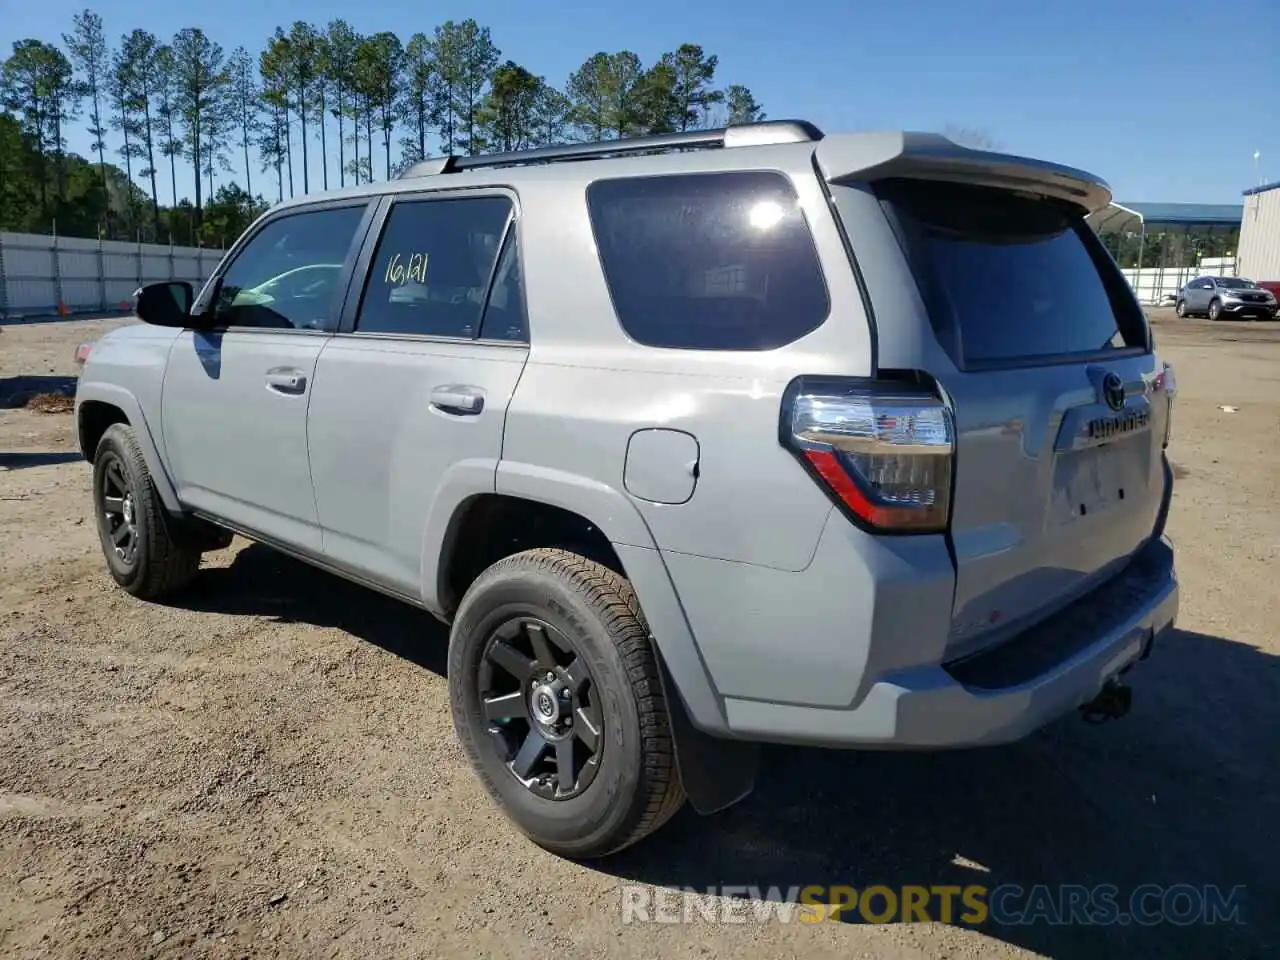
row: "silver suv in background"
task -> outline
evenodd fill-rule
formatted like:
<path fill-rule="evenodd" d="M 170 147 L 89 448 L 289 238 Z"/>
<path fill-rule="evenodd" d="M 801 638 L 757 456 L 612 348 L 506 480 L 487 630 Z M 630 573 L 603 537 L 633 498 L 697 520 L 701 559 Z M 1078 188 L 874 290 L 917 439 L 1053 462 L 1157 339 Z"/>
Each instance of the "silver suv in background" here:
<path fill-rule="evenodd" d="M 1190 281 L 1177 294 L 1175 304 L 1176 313 L 1180 317 L 1203 315 L 1215 321 L 1223 317 L 1249 317 L 1263 319 L 1273 319 L 1277 312 L 1277 300 L 1272 292 L 1256 285 L 1253 281 L 1240 277 L 1203 276 Z"/>
<path fill-rule="evenodd" d="M 92 505 L 108 569 L 123 589 L 144 600 L 176 594 L 197 575 L 201 557 L 238 533 L 429 611 L 449 626 L 448 679 L 455 730 L 483 787 L 518 827 L 546 849 L 591 858 L 625 848 L 665 822 L 688 798 L 701 814 L 728 807 L 753 789 L 762 742 L 891 749 L 936 749 L 1007 743 L 1079 708 L 1098 718 L 1126 713 L 1130 689 L 1122 678 L 1174 624 L 1179 596 L 1172 548 L 1164 533 L 1173 481 L 1166 455 L 1174 384 L 1131 289 L 1083 218 L 1111 197 L 1095 176 L 1055 164 L 963 148 L 939 136 L 909 133 L 825 135 L 806 122 L 772 122 L 645 139 L 419 162 L 398 179 L 289 200 L 262 216 L 233 247 L 198 297 L 188 284 L 156 284 L 139 291 L 138 323 L 107 334 L 88 355 L 75 402 L 81 449 L 94 464 Z"/>

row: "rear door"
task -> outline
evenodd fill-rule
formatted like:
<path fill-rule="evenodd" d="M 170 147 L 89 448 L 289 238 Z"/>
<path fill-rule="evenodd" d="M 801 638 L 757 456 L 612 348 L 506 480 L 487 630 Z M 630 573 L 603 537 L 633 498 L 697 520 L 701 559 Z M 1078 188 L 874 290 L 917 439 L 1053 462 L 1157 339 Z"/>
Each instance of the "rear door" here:
<path fill-rule="evenodd" d="M 506 191 L 396 195 L 370 233 L 337 333 L 326 345 L 318 360 L 308 419 L 310 462 L 325 555 L 337 564 L 398 593 L 420 598 L 423 584 L 423 540 L 429 509 L 456 469 L 493 480 L 500 455 L 507 407 L 529 352 L 520 268 L 515 197 Z"/>
<path fill-rule="evenodd" d="M 933 334 L 947 356 L 932 370 L 955 407 L 957 444 L 951 535 L 957 572 L 950 653 L 961 654 L 985 645 L 1048 614 L 1116 571 L 1152 534 L 1163 494 L 1162 435 L 1151 397 L 1158 368 L 1145 318 L 1121 275 L 1076 208 L 1065 202 L 995 187 L 915 179 L 882 180 L 874 188 L 916 279 Z"/>
<path fill-rule="evenodd" d="M 1191 283 L 1188 291 L 1187 306 L 1191 311 L 1198 312 L 1207 310 L 1211 293 L 1213 289 L 1212 281 L 1202 278 L 1198 278 Z"/>

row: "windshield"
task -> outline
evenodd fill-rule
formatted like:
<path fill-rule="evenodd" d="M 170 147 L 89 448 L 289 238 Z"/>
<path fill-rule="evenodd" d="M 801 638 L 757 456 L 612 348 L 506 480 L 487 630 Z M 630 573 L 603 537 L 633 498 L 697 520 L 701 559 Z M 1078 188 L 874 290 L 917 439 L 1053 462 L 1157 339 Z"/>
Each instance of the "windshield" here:
<path fill-rule="evenodd" d="M 1219 277 L 1215 279 L 1216 285 L 1222 288 L 1231 289 L 1249 289 L 1255 286 L 1254 282 L 1240 278 L 1229 278 Z"/>

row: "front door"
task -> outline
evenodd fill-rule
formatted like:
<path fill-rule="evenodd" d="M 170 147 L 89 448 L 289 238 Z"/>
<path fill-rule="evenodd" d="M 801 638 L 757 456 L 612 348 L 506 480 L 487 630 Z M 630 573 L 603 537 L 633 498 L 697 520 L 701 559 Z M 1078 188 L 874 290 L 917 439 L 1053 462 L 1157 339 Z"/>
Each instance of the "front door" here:
<path fill-rule="evenodd" d="M 317 357 L 335 327 L 358 241 L 363 239 L 367 201 L 287 210 L 261 224 L 230 256 L 204 290 L 193 314 L 217 313 L 212 329 L 184 330 L 171 347 L 162 395 L 162 429 L 179 499 L 187 505 L 256 535 L 317 553 L 320 539 L 308 460 L 306 421 Z"/>
<path fill-rule="evenodd" d="M 470 479 L 487 476 L 490 490 L 501 451 L 506 412 L 528 352 L 513 203 L 507 194 L 468 193 L 466 197 L 403 195 L 392 203 L 379 236 L 370 236 L 366 288 L 362 291 L 353 283 L 341 331 L 326 344 L 318 363 L 309 419 L 311 461 L 325 554 L 336 564 L 402 594 L 420 598 L 423 585 L 423 539 L 430 509 L 455 470 L 466 470 Z"/>

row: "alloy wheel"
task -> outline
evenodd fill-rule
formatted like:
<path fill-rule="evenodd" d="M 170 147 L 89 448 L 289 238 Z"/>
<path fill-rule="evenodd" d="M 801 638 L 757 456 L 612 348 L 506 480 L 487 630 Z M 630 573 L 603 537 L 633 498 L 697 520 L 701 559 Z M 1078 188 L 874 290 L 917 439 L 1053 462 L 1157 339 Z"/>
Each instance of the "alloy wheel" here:
<path fill-rule="evenodd" d="M 131 566 L 136 559 L 139 540 L 137 505 L 133 490 L 120 460 L 111 454 L 101 470 L 98 493 L 99 511 L 99 522 L 115 556 L 124 565 Z"/>
<path fill-rule="evenodd" d="M 586 660 L 564 633 L 538 617 L 520 616 L 505 621 L 492 632 L 485 645 L 477 677 L 480 705 L 491 741 L 508 772 L 534 794 L 548 800 L 559 801 L 578 796 L 588 788 L 598 772 L 606 744 L 601 703 Z"/>

